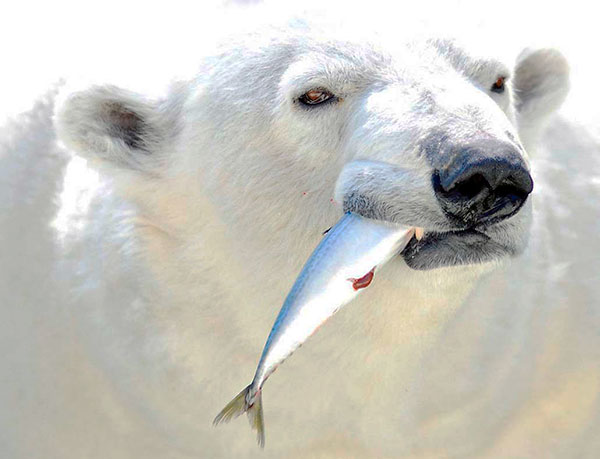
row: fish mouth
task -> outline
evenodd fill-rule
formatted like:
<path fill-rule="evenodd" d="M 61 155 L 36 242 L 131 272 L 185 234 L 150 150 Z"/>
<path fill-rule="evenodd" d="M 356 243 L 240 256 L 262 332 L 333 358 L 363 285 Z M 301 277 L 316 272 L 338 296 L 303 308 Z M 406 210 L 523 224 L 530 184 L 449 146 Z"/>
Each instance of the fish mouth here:
<path fill-rule="evenodd" d="M 512 254 L 514 250 L 494 240 L 484 232 L 474 229 L 455 230 L 443 232 L 427 231 L 422 228 L 416 228 L 414 236 L 399 254 L 410 268 L 417 270 L 429 270 L 437 268 L 460 265 L 477 264 L 491 261 Z"/>

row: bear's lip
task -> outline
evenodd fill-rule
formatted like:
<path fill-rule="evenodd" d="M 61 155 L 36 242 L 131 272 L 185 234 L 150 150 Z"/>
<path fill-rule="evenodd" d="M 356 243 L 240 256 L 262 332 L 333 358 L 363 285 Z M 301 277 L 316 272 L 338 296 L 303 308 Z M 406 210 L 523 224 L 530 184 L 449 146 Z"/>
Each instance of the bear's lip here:
<path fill-rule="evenodd" d="M 442 232 L 426 231 L 420 241 L 414 236 L 399 254 L 410 268 L 417 270 L 428 270 L 443 267 L 480 263 L 504 256 L 511 252 L 510 248 L 503 246 L 481 231 L 471 228 L 470 229 L 454 230 Z"/>

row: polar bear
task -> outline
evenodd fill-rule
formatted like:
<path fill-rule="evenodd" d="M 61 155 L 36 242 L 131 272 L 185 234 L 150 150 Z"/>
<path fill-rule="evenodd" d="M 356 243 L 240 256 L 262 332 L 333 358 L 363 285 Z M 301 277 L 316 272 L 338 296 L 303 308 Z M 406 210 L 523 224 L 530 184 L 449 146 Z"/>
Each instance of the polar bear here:
<path fill-rule="evenodd" d="M 213 415 L 248 381 L 281 302 L 309 253 L 345 210 L 372 218 L 425 228 L 425 234 L 388 264 L 362 296 L 328 323 L 271 378 L 264 398 L 268 457 L 376 457 L 462 455 L 482 451 L 475 438 L 521 438 L 523 430 L 502 430 L 510 412 L 491 413 L 488 421 L 437 396 L 446 387 L 468 392 L 470 387 L 457 366 L 454 373 L 437 369 L 435 382 L 421 372 L 432 354 L 455 361 L 439 351 L 440 338 L 483 275 L 526 250 L 536 178 L 527 156 L 549 115 L 561 105 L 568 89 L 568 67 L 560 52 L 546 49 L 524 51 L 513 65 L 447 38 L 432 38 L 393 42 L 304 26 L 266 29 L 228 41 L 218 52 L 205 58 L 195 78 L 175 83 L 166 97 L 156 100 L 108 84 L 61 92 L 53 117 L 58 135 L 73 157 L 58 147 L 48 153 L 47 187 L 39 190 L 40 199 L 53 195 L 52 184 L 65 178 L 59 200 L 44 213 L 53 226 L 42 229 L 49 244 L 39 257 L 55 260 L 39 278 L 45 280 L 39 290 L 19 293 L 42 304 L 50 290 L 54 309 L 40 312 L 54 327 L 38 321 L 39 345 L 30 345 L 39 377 L 30 399 L 8 405 L 28 421 L 8 423 L 9 452 L 22 457 L 251 457 L 258 453 L 252 436 L 242 421 L 214 430 Z M 495 408 L 504 390 L 490 382 Z M 486 453 L 499 456 L 505 444 L 498 440 Z M 44 121 L 54 104 L 41 106 Z M 35 433 L 28 427 L 35 417 Z"/>

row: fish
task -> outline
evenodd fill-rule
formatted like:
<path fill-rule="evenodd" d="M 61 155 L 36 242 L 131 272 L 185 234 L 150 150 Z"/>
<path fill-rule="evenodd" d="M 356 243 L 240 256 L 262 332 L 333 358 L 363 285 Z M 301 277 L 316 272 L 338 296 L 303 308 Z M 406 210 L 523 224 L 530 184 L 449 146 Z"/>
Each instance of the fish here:
<path fill-rule="evenodd" d="M 369 219 L 348 211 L 326 234 L 306 262 L 288 294 L 268 336 L 252 382 L 233 399 L 213 420 L 214 425 L 229 421 L 246 412 L 252 428 L 256 432 L 258 445 L 264 448 L 265 438 L 262 399 L 262 388 L 269 376 L 329 318 L 371 284 L 375 273 L 394 255 L 400 252 L 408 243 L 415 233 L 415 228 Z"/>

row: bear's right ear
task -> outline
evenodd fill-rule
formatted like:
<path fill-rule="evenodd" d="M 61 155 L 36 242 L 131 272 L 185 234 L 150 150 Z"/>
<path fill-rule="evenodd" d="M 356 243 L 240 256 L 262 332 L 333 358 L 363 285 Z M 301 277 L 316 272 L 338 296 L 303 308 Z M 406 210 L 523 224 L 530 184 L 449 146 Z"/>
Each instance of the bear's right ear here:
<path fill-rule="evenodd" d="M 146 100 L 143 96 L 112 86 L 93 86 L 81 91 L 69 92 L 60 99 L 55 113 L 55 124 L 59 138 L 70 148 L 88 158 L 96 158 L 119 166 L 148 172 L 156 168 L 161 161 L 160 156 L 164 149 L 172 123 L 156 103 Z"/>
<path fill-rule="evenodd" d="M 569 89 L 569 66 L 565 57 L 557 50 L 549 48 L 525 49 L 517 58 L 512 85 L 515 93 L 515 106 L 520 137 L 523 142 L 533 144 L 548 120 L 549 116 L 559 108 L 567 96 Z"/>

